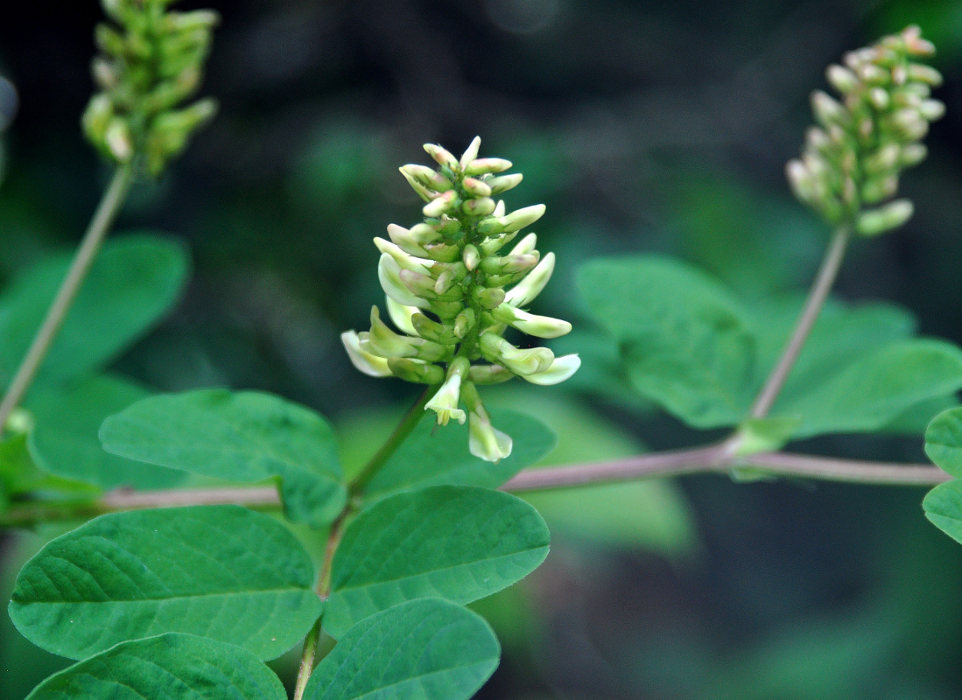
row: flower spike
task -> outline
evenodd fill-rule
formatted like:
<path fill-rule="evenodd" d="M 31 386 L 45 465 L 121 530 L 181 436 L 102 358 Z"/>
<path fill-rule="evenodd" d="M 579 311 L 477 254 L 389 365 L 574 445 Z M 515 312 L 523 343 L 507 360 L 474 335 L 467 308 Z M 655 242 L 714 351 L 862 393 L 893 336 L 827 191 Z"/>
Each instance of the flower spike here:
<path fill-rule="evenodd" d="M 522 175 L 505 173 L 513 164 L 502 158 L 479 158 L 480 139 L 475 137 L 460 158 L 437 144 L 423 146 L 439 168 L 408 164 L 399 170 L 423 202 L 424 221 L 408 228 L 392 224 L 387 229 L 389 239 L 377 238 L 373 241 L 381 254 L 377 272 L 387 300 L 388 315 L 399 332 L 390 329 L 374 308 L 369 332 L 342 334 L 345 347 L 356 368 L 372 376 L 391 376 L 436 387 L 424 409 L 434 411 L 441 426 L 453 419 L 469 423 L 469 447 L 472 454 L 493 463 L 511 454 L 512 438 L 493 427 L 475 385 L 499 383 L 518 376 L 534 384 L 551 385 L 566 380 L 581 366 L 577 354 L 556 357 L 547 347 L 518 348 L 502 336 L 511 327 L 532 336 L 551 339 L 571 331 L 568 321 L 530 313 L 524 308 L 545 288 L 555 265 L 553 252 L 542 256 L 536 248 L 538 236 L 518 233 L 544 216 L 545 206 L 538 204 L 507 212 L 504 202 L 492 197 L 519 185 Z M 511 249 L 505 249 L 517 236 L 521 238 Z"/>

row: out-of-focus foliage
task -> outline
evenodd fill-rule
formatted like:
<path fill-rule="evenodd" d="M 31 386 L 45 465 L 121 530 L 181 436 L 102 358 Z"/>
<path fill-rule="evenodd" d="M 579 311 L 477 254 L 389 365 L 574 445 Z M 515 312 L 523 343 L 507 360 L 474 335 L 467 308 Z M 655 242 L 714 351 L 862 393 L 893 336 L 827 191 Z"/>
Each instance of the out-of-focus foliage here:
<path fill-rule="evenodd" d="M 112 367 L 144 385 L 172 391 L 215 385 L 275 391 L 343 422 L 352 414 L 393 410 L 412 399 L 405 386 L 358 377 L 340 349 L 339 331 L 362 325 L 379 290 L 370 262 L 370 241 L 390 220 L 408 226 L 416 199 L 396 174 L 396 163 L 417 161 L 424 140 L 466 145 L 475 133 L 525 172 L 524 199 L 507 205 L 548 204 L 537 233 L 559 259 L 553 283 L 539 299 L 539 312 L 572 319 L 575 267 L 591 257 L 625 252 L 673 254 L 707 268 L 750 304 L 807 284 L 828 234 L 790 196 L 782 171 L 808 121 L 807 92 L 823 82 L 822 69 L 848 49 L 915 22 L 936 45 L 948 115 L 931 129 L 929 161 L 903 178 L 902 189 L 916 203 L 913 221 L 889 237 L 853 247 L 839 282 L 838 294 L 852 301 L 887 299 L 914 311 L 921 333 L 962 340 L 962 290 L 959 279 L 962 173 L 957 156 L 962 138 L 962 14 L 953 0 L 866 2 L 670 3 L 489 0 L 466 4 L 422 0 L 315 3 L 219 3 L 223 20 L 204 91 L 221 99 L 221 113 L 160 183 L 138 188 L 121 224 L 150 220 L 186 239 L 195 262 L 194 278 L 175 314 Z M 665 508 L 667 534 L 630 537 L 610 521 L 564 537 L 572 521 L 545 513 L 557 536 L 551 555 L 520 591 L 485 602 L 508 652 L 484 697 L 807 697 L 896 696 L 950 699 L 962 691 L 957 655 L 962 652 L 962 551 L 921 517 L 920 492 L 795 483 L 737 485 L 706 476 L 657 485 L 666 500 L 639 496 L 638 508 Z M 3 134 L 7 168 L 0 192 L 0 283 L 6 288 L 18 271 L 78 239 L 106 174 L 80 136 L 79 117 L 89 95 L 90 31 L 99 15 L 95 3 L 65 3 L 54 12 L 36 2 L 0 26 L 0 63 L 19 94 L 20 109 Z M 581 352 L 586 364 L 568 387 L 555 387 L 560 427 L 578 421 L 582 411 L 616 425 L 631 443 L 662 449 L 693 444 L 693 431 L 632 397 L 598 399 L 590 380 L 626 384 L 613 366 L 589 363 L 593 334 L 586 311 L 570 337 L 552 343 L 557 352 Z M 0 627 L 0 698 L 19 698 L 50 670 L 12 631 Z M 921 439 L 843 437 L 810 441 L 809 451 L 890 460 L 921 460 Z M 588 418 L 580 426 L 613 457 L 626 452 L 591 429 Z M 536 634 L 505 634 L 529 619 Z M 4 534 L 3 550 L 17 552 L 18 542 Z"/>

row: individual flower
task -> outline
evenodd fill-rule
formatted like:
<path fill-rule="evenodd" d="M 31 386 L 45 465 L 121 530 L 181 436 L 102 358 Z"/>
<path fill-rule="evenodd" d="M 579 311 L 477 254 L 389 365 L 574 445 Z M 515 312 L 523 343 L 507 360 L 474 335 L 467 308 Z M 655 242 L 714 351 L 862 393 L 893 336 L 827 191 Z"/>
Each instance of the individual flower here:
<path fill-rule="evenodd" d="M 425 405 L 443 426 L 453 419 L 469 423 L 469 447 L 472 454 L 493 463 L 511 454 L 512 438 L 493 427 L 475 386 L 499 383 L 518 376 L 534 384 L 553 385 L 570 377 L 581 365 L 577 353 L 556 357 L 547 347 L 519 348 L 503 337 L 509 328 L 540 338 L 555 338 L 571 331 L 568 321 L 530 313 L 526 308 L 544 288 L 552 274 L 556 260 L 552 252 L 541 257 L 534 232 L 517 239 L 520 232 L 543 216 L 545 205 L 532 205 L 510 212 L 497 196 L 517 186 L 523 180 L 520 173 L 506 173 L 513 165 L 502 158 L 478 158 L 480 139 L 476 137 L 459 159 L 441 146 L 427 143 L 424 147 L 438 167 L 411 164 L 400 167 L 400 172 L 423 201 L 423 221 L 407 229 L 394 223 L 387 227 L 388 238 L 373 239 L 381 254 L 377 274 L 385 294 L 388 316 L 398 331 L 388 328 L 376 307 L 372 310 L 370 331 L 342 333 L 342 340 L 354 366 L 373 377 L 392 376 L 437 387 Z"/>

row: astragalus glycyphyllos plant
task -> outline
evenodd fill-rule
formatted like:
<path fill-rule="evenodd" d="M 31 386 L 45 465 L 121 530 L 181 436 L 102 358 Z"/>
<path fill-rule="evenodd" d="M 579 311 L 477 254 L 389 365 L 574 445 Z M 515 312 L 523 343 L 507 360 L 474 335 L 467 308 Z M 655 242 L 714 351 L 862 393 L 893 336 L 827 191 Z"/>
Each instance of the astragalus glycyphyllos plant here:
<path fill-rule="evenodd" d="M 425 144 L 424 149 L 438 164 L 437 170 L 413 163 L 399 168 L 411 187 L 424 201 L 424 221 L 408 229 L 391 223 L 387 229 L 390 240 L 378 237 L 373 240 L 381 254 L 377 272 L 386 296 L 388 314 L 401 333 L 394 332 L 382 321 L 377 306 L 371 309 L 371 331 L 342 333 L 342 341 L 355 367 L 374 377 L 394 376 L 431 387 L 424 409 L 436 412 L 438 424 L 446 425 L 452 417 L 463 424 L 466 418 L 461 402 L 468 408 L 470 453 L 493 463 L 510 455 L 513 443 L 509 435 L 493 428 L 476 386 L 499 383 L 518 377 L 535 384 L 552 385 L 568 379 L 581 365 L 577 353 L 557 357 L 546 347 L 518 349 L 502 336 L 509 327 L 538 338 L 554 338 L 571 332 L 570 322 L 532 314 L 524 309 L 544 289 L 555 267 L 554 253 L 539 256 L 536 233 L 529 233 L 503 254 L 522 229 L 541 219 L 546 207 L 534 204 L 505 214 L 505 203 L 494 198 L 521 183 L 521 173 L 504 174 L 513 164 L 503 158 L 478 158 L 480 138 L 476 136 L 459 160 L 440 145 Z"/>
<path fill-rule="evenodd" d="M 135 174 L 158 174 L 212 110 L 209 102 L 178 108 L 196 89 L 215 17 L 209 12 L 171 13 L 165 0 L 105 0 L 106 11 L 123 29 L 100 28 L 94 73 L 101 89 L 84 117 L 84 131 L 116 170 L 74 266 L 60 259 L 23 274 L 0 299 L 0 380 L 8 386 L 0 410 L 0 525 L 11 527 L 93 518 L 49 542 L 20 570 L 8 611 L 15 625 L 30 642 L 77 663 L 37 685 L 29 699 L 113 697 L 285 700 L 285 687 L 266 663 L 302 642 L 294 699 L 411 698 L 468 699 L 497 668 L 501 649 L 487 621 L 465 607 L 526 577 L 548 555 L 548 527 L 534 506 L 505 492 L 703 472 L 770 478 L 781 475 L 887 484 L 934 484 L 947 478 L 932 466 L 867 462 L 792 454 L 781 449 L 790 441 L 822 434 L 892 430 L 921 407 L 953 404 L 962 383 L 962 350 L 945 342 L 914 337 L 901 311 L 834 304 L 816 325 L 850 238 L 871 236 L 904 224 L 912 208 L 895 198 L 900 171 L 925 156 L 920 140 L 943 107 L 928 94 L 940 76 L 921 61 L 933 51 L 914 27 L 851 55 L 827 73 L 842 102 L 817 92 L 812 102 L 819 126 L 810 130 L 803 157 L 788 164 L 788 175 L 797 196 L 836 229 L 805 306 L 792 329 L 794 309 L 742 301 L 709 276 L 664 256 L 591 260 L 578 272 L 581 295 L 594 320 L 606 330 L 630 390 L 694 428 L 728 428 L 729 437 L 700 447 L 575 465 L 524 470 L 550 452 L 554 435 L 534 417 L 507 411 L 495 415 L 512 434 L 495 429 L 477 387 L 519 377 L 533 384 L 559 384 L 579 370 L 580 358 L 504 338 L 507 332 L 552 339 L 570 332 L 570 323 L 527 310 L 553 274 L 554 255 L 537 253 L 535 234 L 520 235 L 545 212 L 541 204 L 509 212 L 497 197 L 520 183 L 508 160 L 480 157 L 477 137 L 459 159 L 437 144 L 424 146 L 438 166 L 406 165 L 400 171 L 423 201 L 423 221 L 375 239 L 390 328 L 374 306 L 369 330 L 341 335 L 350 359 L 361 372 L 428 385 L 424 393 L 372 457 L 349 474 L 342 466 L 333 428 L 315 411 L 263 392 L 207 389 L 157 395 L 105 367 L 176 301 L 188 267 L 182 248 L 152 236 L 128 236 L 98 249 Z M 936 416 L 926 431 L 926 452 L 946 472 L 962 478 L 962 409 L 952 408 Z M 962 542 L 962 480 L 938 485 L 923 502 L 929 519 Z M 293 522 L 323 541 L 313 555 L 291 530 Z M 36 310 L 54 295 L 53 310 L 31 344 Z M 180 489 L 188 474 L 218 486 Z M 67 278 L 57 293 L 54 272 Z"/>

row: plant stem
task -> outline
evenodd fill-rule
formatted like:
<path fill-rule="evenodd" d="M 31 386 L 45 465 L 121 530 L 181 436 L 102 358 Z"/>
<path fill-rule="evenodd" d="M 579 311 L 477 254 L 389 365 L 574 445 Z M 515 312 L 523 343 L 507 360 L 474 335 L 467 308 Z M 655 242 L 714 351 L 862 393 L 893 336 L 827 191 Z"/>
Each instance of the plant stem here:
<path fill-rule="evenodd" d="M 330 593 L 332 561 L 344 531 L 345 526 L 366 486 L 378 471 L 395 452 L 422 418 L 425 405 L 437 390 L 438 386 L 428 386 L 404 416 L 386 441 L 349 484 L 350 497 L 346 506 L 331 526 L 325 550 L 325 556 L 318 582 L 317 593 L 322 600 L 326 600 Z M 297 676 L 293 700 L 302 700 L 305 689 L 315 664 L 315 658 L 322 631 L 323 614 L 315 623 L 305 640 Z"/>
<path fill-rule="evenodd" d="M 90 222 L 69 269 L 40 327 L 0 403 L 0 433 L 13 410 L 17 407 L 33 381 L 81 286 L 113 221 L 123 204 L 133 179 L 132 165 L 126 164 L 117 168 Z"/>
<path fill-rule="evenodd" d="M 700 473 L 724 473 L 734 468 L 752 467 L 771 477 L 796 477 L 843 482 L 880 485 L 931 486 L 950 480 L 950 476 L 933 465 L 886 463 L 839 459 L 781 452 L 753 454 L 734 458 L 726 449 L 726 442 L 704 447 L 677 451 L 645 454 L 611 461 L 524 470 L 501 487 L 512 492 L 540 490 Z"/>
<path fill-rule="evenodd" d="M 320 574 L 317 589 L 318 596 L 326 601 L 330 593 L 330 587 L 331 567 L 334 554 L 343 534 L 346 522 L 352 510 L 348 506 L 332 524 L 325 549 L 325 555 Z M 315 658 L 322 632 L 321 621 L 323 617 L 319 617 L 306 638 L 298 670 L 293 700 L 302 700 L 307 683 L 314 668 Z"/>
<path fill-rule="evenodd" d="M 653 478 L 665 478 L 700 473 L 724 473 L 735 467 L 755 467 L 774 477 L 794 477 L 841 482 L 881 485 L 932 486 L 950 480 L 950 476 L 933 465 L 860 461 L 782 452 L 759 453 L 735 458 L 725 451 L 722 443 L 692 449 L 644 454 L 610 461 L 526 469 L 502 486 L 503 490 L 515 492 L 561 488 Z M 96 501 L 42 502 L 14 506 L 0 515 L 0 528 L 27 527 L 41 523 L 89 518 L 105 513 L 150 508 L 196 505 L 235 504 L 256 509 L 278 509 L 281 505 L 276 489 L 267 487 L 225 487 L 221 488 L 133 492 L 124 490 L 108 493 Z"/>
<path fill-rule="evenodd" d="M 840 226 L 835 232 L 827 249 L 803 310 L 797 321 L 789 341 L 754 402 L 750 414 L 751 418 L 761 418 L 766 416 L 772 407 L 800 353 L 816 320 L 825 302 L 839 270 L 850 236 L 850 229 L 846 226 Z"/>
<path fill-rule="evenodd" d="M 352 496 L 360 495 L 378 471 L 394 453 L 416 426 L 423 416 L 426 404 L 438 390 L 439 386 L 428 386 L 415 403 L 408 411 L 383 445 L 354 478 L 349 485 L 349 489 Z"/>

